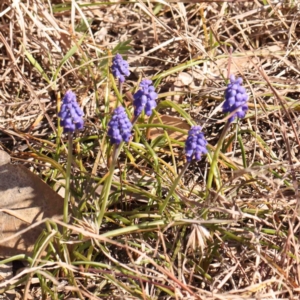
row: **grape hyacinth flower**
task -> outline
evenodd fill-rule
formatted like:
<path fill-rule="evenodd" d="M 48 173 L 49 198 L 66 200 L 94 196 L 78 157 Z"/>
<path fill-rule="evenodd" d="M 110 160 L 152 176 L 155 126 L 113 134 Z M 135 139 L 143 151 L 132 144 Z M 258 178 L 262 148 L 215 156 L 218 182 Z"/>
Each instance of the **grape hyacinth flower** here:
<path fill-rule="evenodd" d="M 116 54 L 114 58 L 113 59 L 111 68 L 113 76 L 118 79 L 119 79 L 119 82 L 122 83 L 125 81 L 125 76 L 129 76 L 130 75 L 129 66 L 128 62 L 125 59 L 124 61 L 122 57 L 120 54 Z"/>
<path fill-rule="evenodd" d="M 144 109 L 146 115 L 149 116 L 152 114 L 152 110 L 157 106 L 156 101 L 158 95 L 157 94 L 153 85 L 152 86 L 152 81 L 148 79 L 143 79 L 140 84 L 140 88 L 133 96 L 134 99 L 133 104 L 135 108 L 134 112 L 134 116 L 137 117 L 141 114 Z"/>
<path fill-rule="evenodd" d="M 63 128 L 63 132 L 68 134 L 68 155 L 66 169 L 65 195 L 64 199 L 63 219 L 66 224 L 68 221 L 68 210 L 70 198 L 70 187 L 71 173 L 72 151 L 72 137 L 73 132 L 77 129 L 83 129 L 84 123 L 83 116 L 84 114 L 82 110 L 79 106 L 76 100 L 76 95 L 69 89 L 64 96 L 62 100 L 62 104 L 59 111 L 58 116 L 61 120 L 60 119 L 60 124 Z M 64 228 L 64 233 L 67 233 L 67 228 Z"/>
<path fill-rule="evenodd" d="M 225 101 L 223 105 L 223 113 L 231 113 L 235 112 L 228 120 L 229 123 L 232 123 L 235 119 L 236 118 L 244 118 L 248 109 L 248 103 L 247 105 L 248 97 L 248 96 L 245 89 L 242 85 L 243 80 L 240 78 L 235 79 L 235 75 L 231 75 L 230 78 L 230 83 L 229 83 L 225 92 Z"/>
<path fill-rule="evenodd" d="M 131 133 L 132 125 L 125 111 L 124 107 L 120 106 L 114 110 L 113 115 L 108 125 L 109 126 L 108 135 L 109 136 L 111 140 L 111 144 L 119 145 L 122 141 L 127 142 L 128 142 L 131 136 Z"/>
<path fill-rule="evenodd" d="M 225 100 L 223 104 L 223 113 L 229 113 L 230 115 L 227 122 L 224 127 L 217 144 L 215 150 L 211 163 L 206 186 L 208 191 L 211 189 L 213 180 L 217 168 L 218 158 L 220 152 L 226 136 L 226 134 L 232 122 L 237 118 L 244 118 L 248 109 L 247 100 L 248 102 L 248 96 L 245 89 L 242 85 L 243 81 L 241 77 L 236 79 L 234 75 L 230 75 L 230 82 L 227 87 L 225 93 Z M 209 194 L 207 191 L 207 197 Z"/>
<path fill-rule="evenodd" d="M 174 181 L 169 191 L 162 204 L 160 205 L 159 210 L 161 214 L 163 213 L 168 204 L 168 203 L 180 181 L 183 176 L 188 168 L 193 158 L 197 161 L 201 160 L 202 155 L 207 153 L 207 151 L 206 146 L 207 142 L 205 138 L 200 126 L 196 125 L 197 126 L 192 126 L 188 133 L 188 137 L 185 144 L 185 149 L 187 161 L 184 165 L 181 171 L 177 177 Z"/>
<path fill-rule="evenodd" d="M 185 150 L 187 161 L 189 164 L 191 162 L 193 158 L 197 161 L 201 160 L 202 155 L 207 153 L 207 151 L 206 146 L 207 142 L 204 136 L 203 132 L 201 132 L 201 127 L 197 125 L 198 126 L 192 126 L 188 133 L 188 137 L 185 144 Z"/>
<path fill-rule="evenodd" d="M 114 111 L 111 119 L 108 124 L 109 129 L 108 130 L 108 136 L 110 137 L 110 141 L 113 146 L 113 153 L 112 158 L 109 164 L 109 174 L 105 182 L 105 186 L 102 190 L 99 200 L 99 205 L 100 209 L 99 213 L 97 217 L 97 224 L 99 229 L 100 227 L 107 207 L 108 199 L 110 194 L 113 177 L 114 172 L 117 161 L 120 151 L 122 148 L 121 142 L 129 142 L 131 135 L 132 124 L 129 119 L 123 106 L 118 106 Z"/>
<path fill-rule="evenodd" d="M 63 98 L 61 107 L 57 117 L 61 118 L 60 123 L 60 124 L 63 128 L 64 132 L 65 133 L 69 132 L 72 133 L 77 129 L 83 129 L 84 123 L 83 116 L 84 114 L 82 110 L 79 106 L 76 100 L 76 96 L 73 92 L 69 90 L 69 92 L 68 90 Z"/>

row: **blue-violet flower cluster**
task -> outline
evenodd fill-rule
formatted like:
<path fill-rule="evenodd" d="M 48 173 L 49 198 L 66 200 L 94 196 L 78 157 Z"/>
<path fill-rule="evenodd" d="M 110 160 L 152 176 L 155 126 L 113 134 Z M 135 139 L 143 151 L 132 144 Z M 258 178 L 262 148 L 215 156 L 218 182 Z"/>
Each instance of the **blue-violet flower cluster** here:
<path fill-rule="evenodd" d="M 207 151 L 206 146 L 207 142 L 204 136 L 203 132 L 201 132 L 201 128 L 198 124 L 197 126 L 192 126 L 188 133 L 188 137 L 185 144 L 185 151 L 187 162 L 191 162 L 193 158 L 197 161 L 201 160 L 202 155 L 207 153 Z"/>
<path fill-rule="evenodd" d="M 248 96 L 245 89 L 242 85 L 243 80 L 240 78 L 235 79 L 235 75 L 231 75 L 230 78 L 230 83 L 229 83 L 225 92 L 225 100 L 223 106 L 223 113 L 231 113 L 235 111 L 235 112 L 228 120 L 229 124 L 230 123 L 234 121 L 236 117 L 239 118 L 244 118 L 248 109 L 248 103 L 247 105 L 248 97 Z"/>
<path fill-rule="evenodd" d="M 152 86 L 152 81 L 148 79 L 143 79 L 140 84 L 140 88 L 133 96 L 134 99 L 133 104 L 135 108 L 134 111 L 134 115 L 135 117 L 139 116 L 142 112 L 144 110 L 146 115 L 149 116 L 152 114 L 152 110 L 157 106 L 156 101 L 158 95 L 157 94 L 153 85 Z"/>
<path fill-rule="evenodd" d="M 124 107 L 120 106 L 114 110 L 114 111 L 111 119 L 108 124 L 109 129 L 108 130 L 108 136 L 109 136 L 111 140 L 111 144 L 114 144 L 119 145 L 122 141 L 127 142 L 128 142 L 131 136 L 131 133 L 132 125 L 125 111 Z"/>
<path fill-rule="evenodd" d="M 77 129 L 83 129 L 84 123 L 83 116 L 84 114 L 82 110 L 79 106 L 76 100 L 76 96 L 73 92 L 69 90 L 69 92 L 68 90 L 63 98 L 62 103 L 58 116 L 60 119 L 61 117 L 60 124 L 63 127 L 64 133 L 71 132 L 71 133 L 75 131 Z"/>
<path fill-rule="evenodd" d="M 120 83 L 123 83 L 125 80 L 125 76 L 129 76 L 130 75 L 129 66 L 128 62 L 125 59 L 124 61 L 122 57 L 120 54 L 116 54 L 114 58 L 113 59 L 111 68 L 113 76 L 118 79 L 119 79 Z"/>

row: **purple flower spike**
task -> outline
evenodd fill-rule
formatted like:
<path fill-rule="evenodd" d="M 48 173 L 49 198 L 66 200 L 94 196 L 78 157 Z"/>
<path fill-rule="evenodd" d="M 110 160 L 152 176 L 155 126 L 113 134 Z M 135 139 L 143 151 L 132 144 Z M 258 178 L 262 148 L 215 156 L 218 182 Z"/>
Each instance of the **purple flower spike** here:
<path fill-rule="evenodd" d="M 187 162 L 191 162 L 193 158 L 197 161 L 201 160 L 202 155 L 207 153 L 206 145 L 207 143 L 203 133 L 201 131 L 201 127 L 197 125 L 198 126 L 192 126 L 188 133 L 188 137 L 185 144 L 185 151 Z"/>
<path fill-rule="evenodd" d="M 144 110 L 146 115 L 149 116 L 152 114 L 152 110 L 157 106 L 156 101 L 158 95 L 157 94 L 153 85 L 152 86 L 152 81 L 147 79 L 143 79 L 140 84 L 140 88 L 133 96 L 134 99 L 133 104 L 135 108 L 134 113 L 135 117 L 139 116 L 142 112 Z"/>
<path fill-rule="evenodd" d="M 83 129 L 84 123 L 83 116 L 84 114 L 82 110 L 79 106 L 76 100 L 76 96 L 73 92 L 69 90 L 69 92 L 68 90 L 63 98 L 62 103 L 60 110 L 57 117 L 61 118 L 60 123 L 64 130 L 64 133 L 70 132 L 72 133 L 77 129 Z"/>
<path fill-rule="evenodd" d="M 235 111 L 235 112 L 228 120 L 229 123 L 233 122 L 236 118 L 244 118 L 248 109 L 248 103 L 247 105 L 248 97 L 248 96 L 245 89 L 242 85 L 243 80 L 240 78 L 235 79 L 235 75 L 231 75 L 230 78 L 230 83 L 229 83 L 225 92 L 225 100 L 223 104 L 223 113 L 231 113 Z"/>
<path fill-rule="evenodd" d="M 123 83 L 125 80 L 125 76 L 129 76 L 130 75 L 129 66 L 128 62 L 124 60 L 120 54 L 116 54 L 114 58 L 113 59 L 111 68 L 113 76 L 118 79 L 119 79 L 120 83 Z"/>
<path fill-rule="evenodd" d="M 118 145 L 123 141 L 128 143 L 131 136 L 131 133 L 132 125 L 126 113 L 124 108 L 122 106 L 118 106 L 114 111 L 111 119 L 108 124 L 109 129 L 108 130 L 108 136 L 109 136 L 111 140 L 111 144 L 114 144 Z"/>

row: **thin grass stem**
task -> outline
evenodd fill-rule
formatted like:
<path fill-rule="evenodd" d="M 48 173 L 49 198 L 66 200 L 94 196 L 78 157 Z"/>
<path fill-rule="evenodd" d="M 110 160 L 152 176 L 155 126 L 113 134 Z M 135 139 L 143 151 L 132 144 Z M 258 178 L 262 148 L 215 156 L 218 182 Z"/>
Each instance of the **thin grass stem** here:
<path fill-rule="evenodd" d="M 206 188 L 206 197 L 207 197 L 211 188 L 213 179 L 215 174 L 216 174 L 216 170 L 219 154 L 225 138 L 227 132 L 229 128 L 231 123 L 229 122 L 227 122 L 222 132 L 218 142 L 212 159 L 210 168 L 209 172 L 208 177 Z"/>
<path fill-rule="evenodd" d="M 122 99 L 122 92 L 123 84 L 119 79 L 119 90 L 120 96 Z"/>
<path fill-rule="evenodd" d="M 168 204 L 169 200 L 173 194 L 180 180 L 183 176 L 187 169 L 190 164 L 188 161 L 184 166 L 177 178 L 175 180 L 169 192 L 164 201 L 159 210 L 161 215 L 163 213 L 165 209 Z"/>

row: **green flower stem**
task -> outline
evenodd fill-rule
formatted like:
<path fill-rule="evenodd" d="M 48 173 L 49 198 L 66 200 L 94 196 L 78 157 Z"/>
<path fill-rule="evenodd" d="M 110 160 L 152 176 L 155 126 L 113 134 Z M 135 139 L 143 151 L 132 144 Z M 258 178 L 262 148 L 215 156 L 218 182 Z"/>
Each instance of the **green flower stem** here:
<path fill-rule="evenodd" d="M 121 104 L 124 104 L 124 101 L 122 97 L 123 97 L 122 94 L 122 90 L 123 84 L 119 82 L 118 85 L 116 82 L 112 74 L 110 74 L 110 81 L 112 84 L 113 89 L 116 95 L 117 99 L 115 107 L 118 107 L 120 103 Z M 125 104 L 124 106 L 126 107 Z"/>
<path fill-rule="evenodd" d="M 72 133 L 70 132 L 68 132 L 68 154 L 66 171 L 66 175 L 65 194 L 64 202 L 63 215 L 63 221 L 66 223 L 68 223 L 68 208 L 70 196 L 70 181 L 71 173 L 72 153 Z M 65 228 L 64 226 L 64 233 L 67 229 L 66 226 Z"/>
<path fill-rule="evenodd" d="M 115 166 L 121 149 L 124 143 L 123 142 L 119 145 L 114 145 L 113 156 L 113 157 L 109 170 L 109 175 L 106 181 L 100 196 L 99 201 L 99 207 L 101 207 L 97 222 L 98 224 L 98 228 L 100 228 L 105 213 L 109 195 L 110 193 L 112 182 Z"/>
<path fill-rule="evenodd" d="M 231 123 L 227 122 L 225 125 L 225 126 L 220 137 L 217 145 L 212 159 L 210 168 L 209 172 L 208 177 L 206 188 L 206 196 L 208 196 L 209 191 L 212 185 L 213 178 L 216 173 L 216 168 L 220 151 L 222 146 L 227 132 L 229 128 Z"/>
<path fill-rule="evenodd" d="M 161 215 L 164 211 L 169 201 L 169 200 L 173 194 L 180 180 L 183 176 L 187 169 L 190 163 L 188 161 L 184 166 L 182 170 L 178 176 L 175 180 L 170 190 L 163 203 L 160 207 L 160 213 Z"/>

